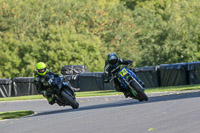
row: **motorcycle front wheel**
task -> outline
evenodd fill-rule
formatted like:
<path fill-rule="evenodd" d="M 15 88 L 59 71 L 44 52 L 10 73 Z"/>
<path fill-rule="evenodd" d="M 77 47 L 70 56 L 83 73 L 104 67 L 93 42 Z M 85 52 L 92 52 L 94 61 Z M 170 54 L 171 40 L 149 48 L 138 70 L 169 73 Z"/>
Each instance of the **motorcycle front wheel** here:
<path fill-rule="evenodd" d="M 144 101 L 142 100 L 148 101 L 148 99 L 147 95 L 143 92 L 143 87 L 142 89 L 141 84 L 140 86 L 138 82 L 133 82 L 135 81 L 131 82 L 131 84 L 130 84 L 135 90 L 138 94 L 139 100 L 140 101 Z"/>
<path fill-rule="evenodd" d="M 77 109 L 79 107 L 79 103 L 73 98 L 64 91 L 61 91 L 61 95 L 62 95 L 64 100 L 68 103 L 70 104 L 73 109 Z"/>

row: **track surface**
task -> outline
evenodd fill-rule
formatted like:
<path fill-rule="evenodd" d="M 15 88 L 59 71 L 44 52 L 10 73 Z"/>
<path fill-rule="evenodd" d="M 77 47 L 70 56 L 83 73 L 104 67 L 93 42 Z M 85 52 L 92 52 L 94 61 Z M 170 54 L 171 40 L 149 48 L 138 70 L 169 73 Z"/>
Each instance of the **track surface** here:
<path fill-rule="evenodd" d="M 32 110 L 36 112 L 36 114 L 18 119 L 4 120 L 0 122 L 0 133 L 70 133 L 126 133 L 130 132 L 139 133 L 151 133 L 149 132 L 158 133 L 200 133 L 200 93 L 198 90 L 197 92 L 178 94 L 178 92 L 169 95 L 156 93 L 157 94 L 148 94 L 149 98 L 149 102 L 138 102 L 137 100 L 133 100 L 129 98 L 125 100 L 124 96 L 109 96 L 103 97 L 81 98 L 77 99 L 80 105 L 79 109 L 73 110 L 70 106 L 64 107 L 60 107 L 57 105 L 52 106 L 48 104 L 46 100 L 23 101 L 9 102 L 0 102 L 0 112 L 6 111 L 21 110 Z"/>

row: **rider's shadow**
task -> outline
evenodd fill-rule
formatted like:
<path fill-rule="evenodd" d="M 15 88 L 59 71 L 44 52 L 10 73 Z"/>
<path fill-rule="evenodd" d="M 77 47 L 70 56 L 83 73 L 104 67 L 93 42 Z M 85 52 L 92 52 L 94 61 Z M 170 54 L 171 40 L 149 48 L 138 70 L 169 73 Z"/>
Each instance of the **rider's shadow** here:
<path fill-rule="evenodd" d="M 175 94 L 159 96 L 149 97 L 149 101 L 144 102 L 140 102 L 137 100 L 130 99 L 126 99 L 121 101 L 111 102 L 103 104 L 90 105 L 81 107 L 81 103 L 80 106 L 78 109 L 68 109 L 54 110 L 42 112 L 33 115 L 30 117 L 36 116 L 49 115 L 63 113 L 70 112 L 74 112 L 88 110 L 92 110 L 104 108 L 111 108 L 127 106 L 134 105 L 142 104 L 146 104 L 155 102 L 168 101 L 173 100 L 184 99 L 191 98 L 200 97 L 200 92 L 196 92 L 192 93 L 176 94 Z"/>
<path fill-rule="evenodd" d="M 189 92 L 191 93 L 186 93 L 174 94 L 159 96 L 149 97 L 149 101 L 147 103 L 157 102 L 164 101 L 176 100 L 183 99 L 193 98 L 200 97 L 200 92 Z"/>
<path fill-rule="evenodd" d="M 81 107 L 81 104 L 80 104 L 78 109 L 72 109 L 71 107 L 68 109 L 54 110 L 41 112 L 33 115 L 31 116 L 37 116 L 48 115 L 61 113 L 72 112 L 82 111 L 87 110 L 91 110 L 105 108 L 110 108 L 123 106 L 127 106 L 132 105 L 138 103 L 138 101 L 131 99 L 129 100 L 125 100 L 116 102 L 112 102 L 103 104 L 91 105 Z"/>

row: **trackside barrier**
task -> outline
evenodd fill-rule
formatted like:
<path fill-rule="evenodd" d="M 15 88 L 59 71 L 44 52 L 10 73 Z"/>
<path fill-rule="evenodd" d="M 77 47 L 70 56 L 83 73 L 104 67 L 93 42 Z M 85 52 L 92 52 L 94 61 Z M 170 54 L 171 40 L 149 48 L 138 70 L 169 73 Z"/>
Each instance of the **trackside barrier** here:
<path fill-rule="evenodd" d="M 198 62 L 192 62 L 188 63 L 188 67 L 189 77 L 189 84 L 193 85 L 194 84 L 200 84 L 200 61 Z"/>
<path fill-rule="evenodd" d="M 158 66 L 148 66 L 150 67 L 145 67 L 135 68 L 134 70 L 137 76 L 138 78 L 139 76 L 139 79 L 143 81 L 145 85 L 145 88 L 159 87 L 160 85 L 160 67 Z"/>
<path fill-rule="evenodd" d="M 198 62 L 183 63 L 169 64 L 163 64 L 159 66 L 141 67 L 132 69 L 137 75 L 145 84 L 146 88 L 168 86 L 173 86 L 193 84 L 200 84 L 200 61 Z M 110 90 L 115 89 L 112 83 L 104 83 L 104 76 L 103 72 L 86 72 L 87 70 L 83 72 L 80 71 L 84 70 L 82 68 L 79 72 L 77 71 L 73 74 L 75 75 L 69 75 L 72 73 L 69 73 L 66 75 L 63 74 L 64 78 L 64 80 L 71 84 L 71 86 L 79 91 L 84 91 L 105 90 Z M 35 86 L 33 82 L 34 77 L 15 77 L 17 78 L 7 79 L 0 79 L 0 97 L 22 96 L 27 95 L 34 95 L 38 94 Z M 66 67 L 65 65 L 65 70 L 67 70 Z"/>
<path fill-rule="evenodd" d="M 35 84 L 34 83 L 34 77 L 15 77 L 17 78 L 13 78 L 12 81 L 12 96 L 21 96 L 30 95 L 34 95 L 38 94 L 36 88 Z"/>
<path fill-rule="evenodd" d="M 0 97 L 11 97 L 12 85 L 12 80 L 8 79 L 0 79 Z"/>
<path fill-rule="evenodd" d="M 78 89 L 80 88 L 79 82 L 79 78 L 78 74 L 74 75 L 64 75 L 63 78 L 64 76 L 64 81 L 70 84 L 73 88 Z"/>
<path fill-rule="evenodd" d="M 103 72 L 94 72 L 96 73 L 90 72 L 86 72 L 88 73 L 80 73 L 79 76 L 79 81 L 80 91 L 89 91 L 100 90 L 104 90 L 103 76 Z"/>
<path fill-rule="evenodd" d="M 173 86 L 184 85 L 188 85 L 189 83 L 189 77 L 187 69 L 188 65 L 187 63 L 178 63 L 176 64 L 164 64 L 160 65 L 160 76 L 161 86 Z"/>
<path fill-rule="evenodd" d="M 84 65 L 65 65 L 67 66 L 63 66 L 61 70 L 61 74 L 66 75 L 75 75 L 81 73 L 89 72 L 88 69 L 88 67 Z"/>

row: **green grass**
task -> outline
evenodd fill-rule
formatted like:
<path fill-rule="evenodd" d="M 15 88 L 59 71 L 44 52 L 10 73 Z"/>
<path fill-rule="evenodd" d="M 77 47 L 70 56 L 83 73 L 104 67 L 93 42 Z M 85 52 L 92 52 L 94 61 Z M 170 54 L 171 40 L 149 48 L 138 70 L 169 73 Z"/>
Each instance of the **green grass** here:
<path fill-rule="evenodd" d="M 9 101 L 22 100 L 32 100 L 39 99 L 43 99 L 45 98 L 41 95 L 31 95 L 29 96 L 22 96 L 14 97 L 10 97 L 0 98 L 0 101 Z"/>
<path fill-rule="evenodd" d="M 145 93 L 160 92 L 177 91 L 194 90 L 199 90 L 200 88 L 200 84 L 196 85 L 192 85 L 178 86 L 163 87 L 157 88 L 147 88 L 145 91 Z M 94 91 L 80 92 L 76 92 L 76 97 L 82 97 L 97 96 L 114 95 L 122 95 L 122 92 L 117 92 L 114 90 L 103 90 L 99 91 Z M 43 99 L 45 98 L 41 95 L 29 95 L 31 96 L 26 96 L 12 97 L 0 98 L 0 101 L 6 101 L 23 100 L 28 100 L 39 99 Z"/>
<path fill-rule="evenodd" d="M 179 91 L 194 90 L 200 90 L 200 84 L 196 84 L 198 85 L 190 85 L 176 86 L 163 87 L 155 88 L 149 88 L 145 90 L 146 93 L 159 92 L 166 92 L 175 91 Z"/>
<path fill-rule="evenodd" d="M 20 117 L 30 115 L 34 113 L 33 111 L 10 111 L 8 112 L 0 112 L 0 120 L 7 119 L 19 118 Z"/>

